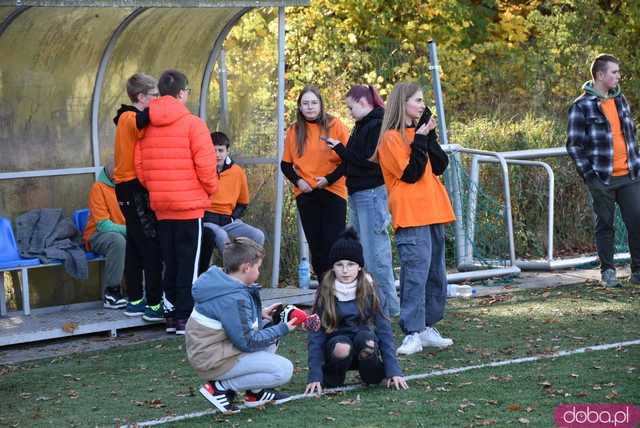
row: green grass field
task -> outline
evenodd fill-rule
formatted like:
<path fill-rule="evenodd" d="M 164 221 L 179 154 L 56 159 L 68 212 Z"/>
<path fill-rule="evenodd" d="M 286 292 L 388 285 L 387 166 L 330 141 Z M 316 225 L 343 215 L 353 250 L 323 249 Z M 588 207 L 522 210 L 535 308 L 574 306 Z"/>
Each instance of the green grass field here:
<path fill-rule="evenodd" d="M 234 416 L 209 415 L 165 425 L 184 427 L 213 425 L 295 427 L 326 425 L 359 427 L 398 426 L 462 427 L 481 426 L 553 426 L 553 408 L 561 403 L 640 403 L 640 346 L 630 346 L 499 367 L 476 369 L 457 374 L 410 381 L 410 390 L 399 392 L 376 386 L 319 398 L 311 398 L 256 410 L 245 410 Z M 196 393 L 200 382 L 187 364 L 182 337 L 10 366 L 0 366 L 0 426 L 111 426 L 206 410 L 211 406 Z M 453 348 L 441 351 L 427 351 L 400 359 L 407 375 L 555 352 L 640 338 L 640 287 L 629 286 L 618 290 L 609 290 L 586 284 L 547 290 L 520 291 L 509 294 L 470 300 L 450 300 L 446 319 L 437 326 L 443 334 L 456 340 Z M 304 331 L 297 331 L 282 341 L 280 353 L 294 361 L 296 369 L 292 382 L 282 389 L 292 393 L 301 393 L 306 383 L 306 339 Z"/>

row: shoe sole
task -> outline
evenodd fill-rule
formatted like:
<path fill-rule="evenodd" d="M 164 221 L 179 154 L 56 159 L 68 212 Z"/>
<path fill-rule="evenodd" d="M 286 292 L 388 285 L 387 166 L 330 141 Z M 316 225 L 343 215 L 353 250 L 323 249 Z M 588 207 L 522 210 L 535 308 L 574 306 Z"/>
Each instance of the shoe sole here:
<path fill-rule="evenodd" d="M 176 333 L 176 329 L 174 328 L 166 328 L 165 331 L 167 334 L 174 334 Z"/>
<path fill-rule="evenodd" d="M 103 306 L 106 309 L 122 309 L 126 308 L 126 304 L 114 304 L 104 303 Z"/>
<path fill-rule="evenodd" d="M 142 318 L 144 320 L 150 322 L 157 322 L 164 321 L 164 317 L 151 317 L 143 315 Z"/>
<path fill-rule="evenodd" d="M 219 411 L 224 414 L 227 415 L 238 413 L 241 411 L 239 409 L 235 410 L 230 410 L 226 409 L 210 396 L 209 392 L 203 387 L 202 386 L 199 390 L 200 394 L 209 402 Z"/>
<path fill-rule="evenodd" d="M 397 355 L 410 355 L 421 352 L 424 350 L 421 348 L 412 352 L 408 352 L 402 351 L 397 350 Z"/>
<path fill-rule="evenodd" d="M 124 314 L 125 315 L 131 317 L 136 317 L 144 315 L 144 312 L 139 312 L 133 313 L 135 312 L 129 312 L 125 311 Z"/>
<path fill-rule="evenodd" d="M 183 330 L 176 330 L 175 333 L 177 335 L 183 335 L 183 336 L 185 335 L 185 331 Z"/>
<path fill-rule="evenodd" d="M 274 403 L 275 405 L 275 400 L 263 400 L 265 401 L 260 401 L 252 402 L 244 401 L 244 403 L 245 407 L 249 408 L 253 408 L 265 406 L 269 404 Z"/>
<path fill-rule="evenodd" d="M 423 348 L 430 348 L 445 349 L 452 346 L 454 344 L 452 343 L 450 344 L 438 346 L 439 345 L 426 344 L 422 344 Z"/>

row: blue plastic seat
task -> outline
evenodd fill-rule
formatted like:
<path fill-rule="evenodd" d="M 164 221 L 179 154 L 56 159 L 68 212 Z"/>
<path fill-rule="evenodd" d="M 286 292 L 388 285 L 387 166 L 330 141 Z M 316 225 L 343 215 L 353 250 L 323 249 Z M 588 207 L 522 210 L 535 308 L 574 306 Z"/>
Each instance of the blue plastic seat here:
<path fill-rule="evenodd" d="M 17 246 L 10 221 L 6 218 L 0 217 L 0 270 L 8 270 L 14 268 L 33 266 L 41 264 L 39 258 L 22 258 L 19 254 Z"/>
<path fill-rule="evenodd" d="M 81 235 L 83 234 L 88 222 L 89 214 L 90 214 L 89 209 L 85 208 L 86 209 L 79 209 L 74 211 L 72 215 L 72 220 L 75 226 L 79 231 Z M 97 258 L 101 258 L 102 256 L 96 253 L 89 251 L 85 251 L 85 255 L 88 260 L 92 260 Z"/>

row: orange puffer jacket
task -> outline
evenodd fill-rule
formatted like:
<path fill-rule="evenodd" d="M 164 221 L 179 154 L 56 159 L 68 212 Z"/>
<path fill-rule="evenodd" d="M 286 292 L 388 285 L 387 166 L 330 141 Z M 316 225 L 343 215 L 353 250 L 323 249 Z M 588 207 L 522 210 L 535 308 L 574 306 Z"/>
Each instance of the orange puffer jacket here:
<path fill-rule="evenodd" d="M 218 181 L 216 170 L 216 158 L 209 131 L 206 125 L 201 119 L 190 113 L 186 106 L 173 96 L 163 96 L 152 101 L 149 107 L 150 124 L 146 130 L 144 138 L 136 143 L 135 163 L 137 178 L 149 192 L 151 207 L 159 220 L 184 220 L 201 218 L 210 204 L 210 198 L 217 189 Z"/>

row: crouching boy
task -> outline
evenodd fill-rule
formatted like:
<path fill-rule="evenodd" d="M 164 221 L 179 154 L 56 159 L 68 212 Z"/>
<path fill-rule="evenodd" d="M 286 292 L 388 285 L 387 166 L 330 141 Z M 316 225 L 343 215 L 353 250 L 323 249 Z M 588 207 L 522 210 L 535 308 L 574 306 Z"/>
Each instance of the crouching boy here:
<path fill-rule="evenodd" d="M 285 358 L 275 354 L 277 341 L 295 328 L 295 318 L 288 323 L 282 322 L 263 329 L 263 324 L 271 320 L 271 315 L 277 304 L 262 309 L 257 280 L 264 255 L 263 248 L 248 238 L 240 237 L 234 239 L 225 246 L 223 257 L 224 270 L 214 266 L 196 280 L 192 289 L 194 308 L 186 325 L 186 349 L 189 362 L 204 382 L 199 392 L 219 410 L 226 414 L 239 412 L 238 408 L 232 402 L 237 392 L 245 390 L 244 403 L 246 407 L 255 407 L 271 403 L 280 404 L 289 400 L 290 396 L 272 389 L 288 383 L 293 373 L 293 364 Z"/>

